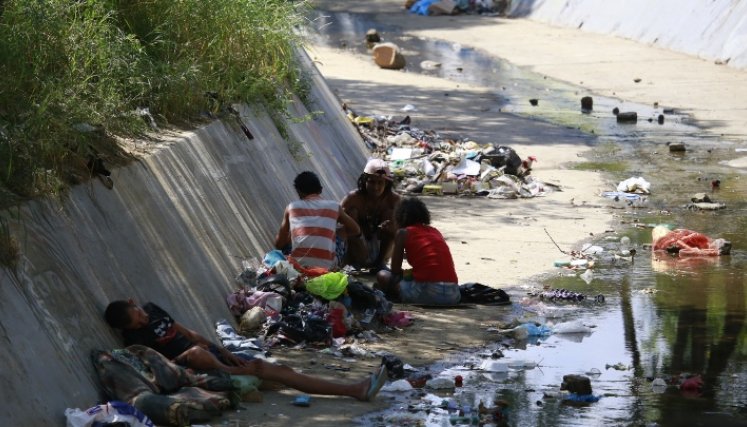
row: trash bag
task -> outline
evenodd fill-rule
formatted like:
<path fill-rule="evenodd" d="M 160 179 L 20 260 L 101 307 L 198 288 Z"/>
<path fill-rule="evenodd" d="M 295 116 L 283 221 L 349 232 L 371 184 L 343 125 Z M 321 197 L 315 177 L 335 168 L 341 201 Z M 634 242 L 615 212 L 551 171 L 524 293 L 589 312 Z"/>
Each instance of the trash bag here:
<path fill-rule="evenodd" d="M 504 146 L 499 146 L 492 152 L 488 154 L 485 154 L 481 157 L 489 160 L 492 166 L 498 169 L 503 168 L 503 173 L 511 175 L 518 175 L 519 169 L 523 162 L 514 149 Z"/>
<path fill-rule="evenodd" d="M 326 343 L 330 341 L 332 336 L 331 327 L 327 321 L 317 316 L 309 316 L 305 319 L 301 314 L 291 314 L 283 317 L 283 320 L 273 324 L 268 328 L 267 335 L 277 334 L 291 343 L 296 344 L 304 341 L 309 342 L 322 342 Z"/>
<path fill-rule="evenodd" d="M 283 274 L 276 274 L 274 275 L 267 276 L 259 280 L 256 289 L 263 292 L 274 292 L 280 294 L 285 300 L 291 297 L 291 288 L 287 277 Z"/>
<path fill-rule="evenodd" d="M 651 184 L 647 181 L 641 177 L 632 177 L 620 182 L 617 187 L 617 191 L 621 192 L 632 193 L 637 193 L 650 194 Z"/>
<path fill-rule="evenodd" d="M 488 286 L 478 283 L 466 283 L 459 286 L 461 295 L 461 302 L 466 303 L 498 305 L 506 305 L 511 303 L 509 295 L 501 289 L 492 288 Z"/>
<path fill-rule="evenodd" d="M 374 289 L 358 281 L 350 281 L 347 287 L 348 295 L 351 297 L 352 307 L 359 310 L 374 309 L 376 306 L 376 296 Z"/>
<path fill-rule="evenodd" d="M 338 272 L 331 272 L 315 278 L 311 279 L 306 282 L 306 290 L 312 294 L 327 300 L 333 300 L 339 297 L 345 290 L 348 284 L 348 277 L 346 274 Z"/>

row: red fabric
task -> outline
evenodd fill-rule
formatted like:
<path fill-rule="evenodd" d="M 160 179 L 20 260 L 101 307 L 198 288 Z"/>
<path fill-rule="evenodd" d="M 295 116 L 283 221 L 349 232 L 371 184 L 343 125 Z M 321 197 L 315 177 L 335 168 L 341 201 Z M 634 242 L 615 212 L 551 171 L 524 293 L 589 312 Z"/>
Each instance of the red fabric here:
<path fill-rule="evenodd" d="M 405 246 L 405 250 L 408 263 L 413 267 L 413 279 L 418 282 L 443 282 L 458 283 L 453 260 L 449 248 L 440 232 L 432 226 L 420 225 L 406 227 L 407 235 Z"/>
<path fill-rule="evenodd" d="M 675 247 L 679 248 L 679 256 L 687 255 L 692 256 L 719 256 L 719 249 L 711 246 L 712 240 L 708 237 L 700 233 L 691 230 L 683 229 L 676 229 L 667 234 L 654 242 L 653 247 L 655 251 L 662 250 L 667 250 L 668 248 Z"/>
<path fill-rule="evenodd" d="M 304 267 L 297 262 L 293 257 L 290 256 L 286 259 L 292 264 L 293 268 L 304 276 L 312 278 L 320 276 L 325 274 L 329 272 L 329 270 L 321 267 Z"/>

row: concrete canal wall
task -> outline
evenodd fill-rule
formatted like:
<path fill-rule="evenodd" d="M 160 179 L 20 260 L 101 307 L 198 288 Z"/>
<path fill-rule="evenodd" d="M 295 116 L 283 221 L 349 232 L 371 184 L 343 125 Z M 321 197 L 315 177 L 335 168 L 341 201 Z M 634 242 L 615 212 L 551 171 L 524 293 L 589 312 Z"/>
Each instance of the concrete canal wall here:
<path fill-rule="evenodd" d="M 231 316 L 223 302 L 245 257 L 260 256 L 270 248 L 286 203 L 297 198 L 291 182 L 299 171 L 312 170 L 320 174 L 326 197 L 339 200 L 354 186 L 368 154 L 354 128 L 343 114 L 337 100 L 306 56 L 302 57 L 313 81 L 313 105 L 305 106 L 298 100 L 289 108 L 292 115 L 299 118 L 317 110 L 324 113 L 304 123 L 285 121 L 294 144 L 284 141 L 271 118 L 260 108 L 243 108 L 240 117 L 256 138 L 249 140 L 234 120 L 218 121 L 182 135 L 166 137 L 155 152 L 113 172 L 114 188 L 109 191 L 97 180 L 72 188 L 61 200 L 36 200 L 2 214 L 20 245 L 22 257 L 16 272 L 0 267 L 0 426 L 43 426 L 64 425 L 64 410 L 68 407 L 87 408 L 98 402 L 98 383 L 89 358 L 89 351 L 122 346 L 119 340 L 101 318 L 108 301 L 131 297 L 141 302 L 155 301 L 206 336 L 213 336 L 213 321 Z"/>
<path fill-rule="evenodd" d="M 690 0 L 632 0 L 616 2 L 593 0 L 512 0 L 510 14 L 515 17 L 522 17 L 559 26 L 577 28 L 587 31 L 617 36 L 697 56 L 710 61 L 720 61 L 736 68 L 747 68 L 747 2 L 736 0 L 714 0 L 710 1 Z"/>

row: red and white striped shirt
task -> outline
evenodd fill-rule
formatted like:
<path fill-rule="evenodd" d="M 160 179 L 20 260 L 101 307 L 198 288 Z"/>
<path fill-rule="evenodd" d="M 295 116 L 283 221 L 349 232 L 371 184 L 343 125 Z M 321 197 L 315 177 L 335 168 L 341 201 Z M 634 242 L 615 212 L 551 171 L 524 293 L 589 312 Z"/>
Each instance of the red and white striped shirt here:
<path fill-rule="evenodd" d="M 326 200 L 318 198 L 293 201 L 288 207 L 292 248 L 291 256 L 299 262 L 303 267 L 320 267 L 328 269 L 334 266 L 336 255 L 335 251 L 336 245 L 335 237 L 340 207 L 336 201 Z"/>

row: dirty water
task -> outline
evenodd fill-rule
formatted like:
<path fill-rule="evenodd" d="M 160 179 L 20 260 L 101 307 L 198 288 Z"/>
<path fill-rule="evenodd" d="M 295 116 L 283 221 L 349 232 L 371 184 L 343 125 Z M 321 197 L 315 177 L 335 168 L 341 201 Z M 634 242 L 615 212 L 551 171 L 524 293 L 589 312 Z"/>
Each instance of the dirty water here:
<path fill-rule="evenodd" d="M 614 231 L 589 239 L 610 252 L 620 251 L 620 237 L 627 236 L 638 253 L 633 261 L 605 256 L 595 267 L 589 284 L 580 277 L 580 273 L 559 269 L 535 281 L 531 285 L 562 288 L 590 295 L 605 295 L 605 303 L 550 304 L 561 309 L 559 319 L 537 310 L 531 298 L 522 302 L 528 289 L 518 286 L 511 290 L 515 302 L 512 308 L 496 308 L 497 318 L 519 318 L 543 323 L 579 319 L 594 326 L 591 333 L 562 335 L 512 342 L 496 334 L 496 342 L 479 349 L 466 349 L 427 369 L 433 375 L 464 377 L 464 386 L 447 393 L 415 391 L 381 394 L 394 402 L 388 410 L 361 418 L 362 425 L 468 425 L 470 417 L 456 419 L 457 412 L 441 408 L 442 404 L 475 408 L 480 401 L 491 407 L 495 399 L 506 402 L 508 425 L 596 426 L 601 425 L 747 425 L 747 281 L 745 275 L 747 264 L 747 212 L 745 175 L 722 164 L 739 155 L 740 144 L 708 133 L 682 114 L 666 114 L 663 126 L 655 122 L 662 109 L 597 96 L 567 83 L 556 82 L 480 52 L 444 41 L 418 39 L 402 35 L 399 29 L 383 26 L 367 15 L 321 13 L 315 17 L 315 42 L 368 54 L 361 40 L 368 29 L 373 27 L 406 50 L 409 64 L 405 72 L 419 72 L 493 88 L 502 96 L 494 111 L 523 115 L 596 134 L 597 138 L 590 157 L 575 168 L 606 171 L 610 186 L 630 176 L 643 176 L 652 183 L 652 193 L 644 206 L 636 209 L 600 198 L 599 205 L 608 205 L 615 219 Z M 734 248 L 730 257 L 685 260 L 654 254 L 647 249 L 652 224 L 668 224 L 731 240 Z M 598 402 L 571 406 L 554 397 L 565 374 L 588 374 Z M 655 390 L 651 379 L 670 379 L 683 373 L 700 374 L 705 384 L 700 392 L 687 394 L 672 386 Z M 728 205 L 720 211 L 694 211 L 686 207 L 693 192 L 710 192 L 713 179 L 722 183 L 710 196 Z M 496 360 L 510 366 L 506 373 L 491 373 L 475 369 L 500 349 L 504 357 Z M 638 125 L 617 125 L 611 111 L 615 107 L 639 112 Z M 592 94 L 596 109 L 590 114 L 580 113 L 579 97 Z M 666 142 L 686 142 L 687 152 L 679 154 L 669 152 Z M 420 70 L 418 64 L 425 59 L 442 63 L 437 70 Z M 528 98 L 540 98 L 538 107 L 530 107 Z"/>

